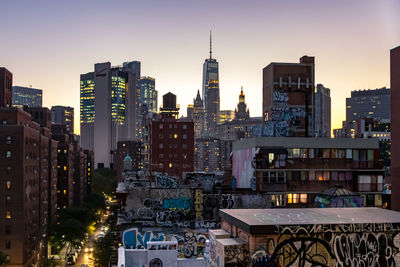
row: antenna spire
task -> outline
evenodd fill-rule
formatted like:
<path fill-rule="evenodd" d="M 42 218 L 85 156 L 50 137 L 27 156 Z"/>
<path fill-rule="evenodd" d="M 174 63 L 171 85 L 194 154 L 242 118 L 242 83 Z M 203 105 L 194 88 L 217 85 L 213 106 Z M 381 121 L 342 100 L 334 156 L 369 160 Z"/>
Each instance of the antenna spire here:
<path fill-rule="evenodd" d="M 212 58 L 212 33 L 210 29 L 210 53 L 209 51 L 210 55 L 210 61 Z"/>

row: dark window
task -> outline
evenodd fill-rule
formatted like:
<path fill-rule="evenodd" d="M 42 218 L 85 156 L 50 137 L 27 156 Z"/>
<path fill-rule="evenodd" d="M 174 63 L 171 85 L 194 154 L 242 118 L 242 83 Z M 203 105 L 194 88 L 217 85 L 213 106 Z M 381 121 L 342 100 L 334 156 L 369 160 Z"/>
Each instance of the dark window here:
<path fill-rule="evenodd" d="M 6 249 L 10 249 L 11 248 L 11 244 L 10 240 L 6 240 L 5 243 L 5 247 Z"/>
<path fill-rule="evenodd" d="M 5 233 L 6 235 L 10 235 L 11 233 L 11 225 L 6 225 L 5 228 Z"/>

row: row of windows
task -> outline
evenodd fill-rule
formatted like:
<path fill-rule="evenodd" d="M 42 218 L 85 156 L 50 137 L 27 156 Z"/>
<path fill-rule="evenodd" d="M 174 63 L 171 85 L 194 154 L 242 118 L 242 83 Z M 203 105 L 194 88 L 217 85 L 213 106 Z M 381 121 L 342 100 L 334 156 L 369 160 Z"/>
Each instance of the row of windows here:
<path fill-rule="evenodd" d="M 177 154 L 168 154 L 168 158 L 172 159 L 171 158 L 177 159 L 175 158 L 177 158 Z M 159 159 L 164 159 L 164 154 L 160 153 L 159 155 Z M 187 154 L 183 154 L 182 156 L 184 160 L 185 159 L 187 158 Z"/>
<path fill-rule="evenodd" d="M 171 128 L 177 129 L 178 127 L 178 125 L 176 124 L 171 125 L 173 124 L 167 124 L 169 125 L 169 129 L 173 129 Z M 182 127 L 183 130 L 186 130 L 187 129 L 187 125 L 185 124 L 183 124 Z M 159 124 L 159 129 L 163 129 L 164 127 L 164 125 L 163 124 Z"/>
<path fill-rule="evenodd" d="M 354 149 L 326 149 L 318 148 L 314 149 L 300 148 L 287 148 L 288 154 L 288 158 L 308 158 L 312 159 L 316 158 L 335 159 L 351 159 L 356 160 L 367 161 L 374 160 L 375 156 L 375 153 L 373 149 L 360 149 L 362 150 Z"/>
<path fill-rule="evenodd" d="M 178 148 L 178 144 L 169 144 L 169 148 L 171 149 L 173 148 L 177 149 Z M 159 148 L 162 149 L 164 148 L 164 144 L 160 143 L 162 144 L 159 144 Z M 187 149 L 187 144 L 182 144 L 182 148 L 185 149 Z"/>

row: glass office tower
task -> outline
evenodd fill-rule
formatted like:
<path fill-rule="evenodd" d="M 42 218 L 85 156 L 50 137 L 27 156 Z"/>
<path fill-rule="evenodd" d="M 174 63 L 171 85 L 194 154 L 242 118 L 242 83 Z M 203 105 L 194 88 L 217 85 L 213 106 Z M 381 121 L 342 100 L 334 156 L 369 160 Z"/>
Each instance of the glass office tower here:
<path fill-rule="evenodd" d="M 30 107 L 42 107 L 42 90 L 28 87 L 14 86 L 13 85 L 12 92 L 12 104 L 13 106 L 22 108 L 24 105 Z"/>

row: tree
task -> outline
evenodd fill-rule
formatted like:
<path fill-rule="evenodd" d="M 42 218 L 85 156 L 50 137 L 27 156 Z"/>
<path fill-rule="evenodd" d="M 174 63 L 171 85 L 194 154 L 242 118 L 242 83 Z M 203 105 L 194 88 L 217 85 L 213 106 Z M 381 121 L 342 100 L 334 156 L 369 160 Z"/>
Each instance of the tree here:
<path fill-rule="evenodd" d="M 0 252 L 0 266 L 4 266 L 5 264 L 9 262 L 8 257 L 9 256 L 1 251 Z"/>
<path fill-rule="evenodd" d="M 115 171 L 111 169 L 105 168 L 101 168 L 103 169 L 96 169 L 93 174 L 92 185 L 93 192 L 97 194 L 101 195 L 104 193 L 108 195 L 113 195 L 116 189 L 117 185 L 117 176 Z"/>
<path fill-rule="evenodd" d="M 39 261 L 38 266 L 39 267 L 56 267 L 61 265 L 61 264 L 60 260 L 54 259 L 53 257 L 49 258 L 45 258 L 47 257 L 43 258 L 43 259 Z"/>
<path fill-rule="evenodd" d="M 75 219 L 69 218 L 64 218 L 66 219 L 61 219 L 59 223 L 52 226 L 50 240 L 51 245 L 57 247 L 61 251 L 65 246 L 66 250 L 66 257 L 71 252 L 73 248 L 81 244 L 81 242 L 85 237 L 87 229 L 80 221 Z"/>

